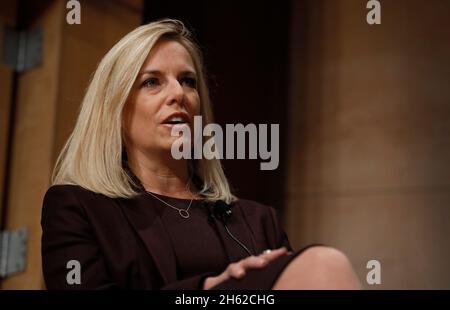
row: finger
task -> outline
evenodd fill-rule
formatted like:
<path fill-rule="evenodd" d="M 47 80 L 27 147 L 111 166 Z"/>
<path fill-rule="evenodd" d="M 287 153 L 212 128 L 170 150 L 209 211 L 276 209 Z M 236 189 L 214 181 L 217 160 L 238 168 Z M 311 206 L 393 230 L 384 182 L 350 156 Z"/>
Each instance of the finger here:
<path fill-rule="evenodd" d="M 284 253 L 288 251 L 286 247 L 280 247 L 282 248 L 272 249 L 267 249 L 260 254 L 259 256 L 264 256 L 269 255 L 267 256 L 274 255 L 275 255 L 279 253 Z"/>
<path fill-rule="evenodd" d="M 243 267 L 244 269 L 255 268 L 261 268 L 267 265 L 268 261 L 265 259 L 261 257 L 257 256 L 250 256 L 244 259 L 239 262 Z"/>
<path fill-rule="evenodd" d="M 260 268 L 266 265 L 266 261 L 265 260 L 255 256 L 251 256 L 234 263 L 230 264 L 226 270 L 226 274 L 230 277 L 234 278 L 239 279 L 243 278 L 246 274 L 246 269 L 251 269 Z"/>
<path fill-rule="evenodd" d="M 215 284 L 223 282 L 230 278 L 230 275 L 228 269 L 226 270 L 217 276 L 213 278 L 215 283 L 211 286 L 217 285 Z"/>
<path fill-rule="evenodd" d="M 287 248 L 284 247 L 277 249 L 264 253 L 258 256 L 270 262 L 271 261 L 279 257 L 287 254 L 288 253 Z"/>
<path fill-rule="evenodd" d="M 231 277 L 239 279 L 245 276 L 246 272 L 245 273 L 245 268 L 241 262 L 242 261 L 235 263 L 229 265 L 228 271 L 228 275 Z"/>

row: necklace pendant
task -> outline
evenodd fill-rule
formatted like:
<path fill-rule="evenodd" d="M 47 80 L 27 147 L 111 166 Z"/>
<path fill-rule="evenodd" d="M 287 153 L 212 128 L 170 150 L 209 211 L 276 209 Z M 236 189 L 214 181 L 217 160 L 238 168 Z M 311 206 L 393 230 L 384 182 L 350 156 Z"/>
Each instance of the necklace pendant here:
<path fill-rule="evenodd" d="M 189 218 L 190 215 L 189 212 L 183 209 L 182 209 L 178 211 L 180 212 L 179 213 L 181 217 L 186 219 Z"/>

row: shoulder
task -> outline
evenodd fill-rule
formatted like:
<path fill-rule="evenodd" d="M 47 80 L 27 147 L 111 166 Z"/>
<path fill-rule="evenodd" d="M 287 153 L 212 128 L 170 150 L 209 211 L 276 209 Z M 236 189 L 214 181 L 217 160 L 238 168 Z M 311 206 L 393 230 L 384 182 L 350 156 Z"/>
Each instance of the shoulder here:
<path fill-rule="evenodd" d="M 49 188 L 46 192 L 43 200 L 44 206 L 48 206 L 64 204 L 75 204 L 79 205 L 83 202 L 93 199 L 99 199 L 102 195 L 97 194 L 78 185 L 66 184 L 60 185 L 54 185 Z"/>
<path fill-rule="evenodd" d="M 83 196 L 87 195 L 87 190 L 84 189 L 77 185 L 63 184 L 65 185 L 54 185 L 49 188 L 46 192 L 43 199 L 43 212 L 49 212 L 55 209 L 69 208 L 72 209 L 80 206 L 80 200 Z"/>
<path fill-rule="evenodd" d="M 236 204 L 256 236 L 265 236 L 268 248 L 277 248 L 285 245 L 289 250 L 291 248 L 282 224 L 281 218 L 277 210 L 273 207 L 254 201 L 242 199 L 239 199 Z"/>
<path fill-rule="evenodd" d="M 112 198 L 107 197 L 103 195 L 74 184 L 60 184 L 58 185 L 54 185 L 49 188 L 46 192 L 44 196 L 44 201 L 52 201 L 57 200 L 61 201 L 70 200 L 76 200 L 79 202 L 85 202 L 91 200 L 107 200 Z"/>
<path fill-rule="evenodd" d="M 260 209 L 264 209 L 271 208 L 271 207 L 262 203 L 252 200 L 251 200 L 239 198 L 237 200 L 233 202 L 233 204 L 250 209 L 256 210 Z"/>
<path fill-rule="evenodd" d="M 65 198 L 78 196 L 83 195 L 87 195 L 92 192 L 86 189 L 85 189 L 78 185 L 68 184 L 62 184 L 60 185 L 54 185 L 49 188 L 48 189 L 45 194 L 44 199 L 44 200 L 48 199 Z"/>
<path fill-rule="evenodd" d="M 275 215 L 277 211 L 274 207 L 258 202 L 252 200 L 242 199 L 239 198 L 238 200 L 233 203 L 233 204 L 241 209 L 246 215 L 251 216 L 267 216 L 271 217 Z"/>
<path fill-rule="evenodd" d="M 107 201 L 107 197 L 84 188 L 78 185 L 66 184 L 61 185 L 52 185 L 46 192 L 43 199 L 42 212 L 43 217 L 46 215 L 50 216 L 51 215 L 55 216 L 70 213 L 76 213 L 82 216 L 85 212 L 86 206 L 99 206 L 103 205 L 102 201 Z"/>

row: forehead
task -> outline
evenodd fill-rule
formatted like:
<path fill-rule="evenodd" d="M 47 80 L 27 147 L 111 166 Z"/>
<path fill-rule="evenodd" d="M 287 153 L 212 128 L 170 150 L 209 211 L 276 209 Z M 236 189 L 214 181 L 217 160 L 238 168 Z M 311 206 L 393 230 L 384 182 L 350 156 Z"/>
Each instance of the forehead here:
<path fill-rule="evenodd" d="M 178 68 L 182 70 L 190 69 L 191 71 L 195 71 L 194 64 L 191 56 L 186 48 L 180 43 L 176 41 L 170 40 L 160 40 L 154 45 L 146 59 L 143 65 L 143 69 L 163 69 L 168 67 L 173 68 Z"/>

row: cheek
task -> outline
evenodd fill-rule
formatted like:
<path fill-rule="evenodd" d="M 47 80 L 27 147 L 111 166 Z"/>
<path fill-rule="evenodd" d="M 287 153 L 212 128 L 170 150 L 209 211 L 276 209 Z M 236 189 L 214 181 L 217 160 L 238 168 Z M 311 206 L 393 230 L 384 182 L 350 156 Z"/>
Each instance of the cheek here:
<path fill-rule="evenodd" d="M 189 101 L 191 106 L 190 108 L 192 112 L 192 114 L 197 115 L 199 115 L 201 110 L 200 103 L 200 99 L 198 94 L 196 94 L 192 96 L 192 97 Z"/>
<path fill-rule="evenodd" d="M 141 143 L 145 140 L 148 140 L 149 132 L 154 131 L 155 123 L 155 112 L 152 105 L 150 102 L 136 101 L 124 112 L 126 112 L 124 116 L 126 132 L 128 139 L 135 143 Z"/>

